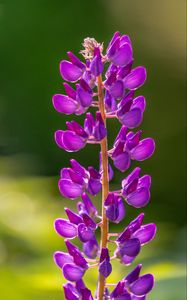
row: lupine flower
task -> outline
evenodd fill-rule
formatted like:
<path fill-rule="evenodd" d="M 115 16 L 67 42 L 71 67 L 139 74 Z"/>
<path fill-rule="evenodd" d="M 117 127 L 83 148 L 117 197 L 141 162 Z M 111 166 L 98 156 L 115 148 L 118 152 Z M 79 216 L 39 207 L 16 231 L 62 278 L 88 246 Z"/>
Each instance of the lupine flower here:
<path fill-rule="evenodd" d="M 106 51 L 107 55 L 107 57 L 114 65 L 123 67 L 124 66 L 128 65 L 133 59 L 132 48 L 130 38 L 126 35 L 120 36 L 120 32 L 116 32 L 110 42 L 108 47 Z"/>
<path fill-rule="evenodd" d="M 81 242 L 85 243 L 86 242 L 95 240 L 95 230 L 97 229 L 97 225 L 93 218 L 97 215 L 97 211 L 90 198 L 85 194 L 83 194 L 84 203 L 80 202 L 79 203 L 78 210 L 78 214 L 67 208 L 65 208 L 65 211 L 67 215 L 69 220 L 59 218 L 55 220 L 54 225 L 56 232 L 61 236 L 65 238 L 71 239 L 77 237 L 79 238 Z"/>
<path fill-rule="evenodd" d="M 81 62 L 79 58 L 75 56 L 72 52 L 69 52 L 67 53 L 70 60 L 70 62 L 65 60 L 61 61 L 60 64 L 60 72 L 63 79 L 67 81 L 74 82 L 75 82 L 82 77 L 82 75 L 86 68 L 85 64 Z"/>
<path fill-rule="evenodd" d="M 81 79 L 79 84 L 76 85 L 76 90 L 73 89 L 69 84 L 65 83 L 64 82 L 64 87 L 67 95 L 61 94 L 55 94 L 52 99 L 53 105 L 56 110 L 60 113 L 63 113 L 69 115 L 75 113 L 73 114 L 79 115 L 83 113 L 91 106 L 93 97 L 93 93 L 91 89 L 85 80 Z"/>
<path fill-rule="evenodd" d="M 139 216 L 128 225 L 117 239 L 116 241 L 118 245 L 118 247 L 115 253 L 118 258 L 120 258 L 121 262 L 127 265 L 131 263 L 139 253 L 142 245 L 149 243 L 155 236 L 156 232 L 156 225 L 152 223 L 144 225 L 142 225 L 143 217 L 144 219 L 144 215 L 142 212 Z"/>
<path fill-rule="evenodd" d="M 112 271 L 112 266 L 111 266 L 109 253 L 107 248 L 102 248 L 100 257 L 99 270 L 100 273 L 103 277 L 107 278 L 110 274 Z"/>
<path fill-rule="evenodd" d="M 86 256 L 91 259 L 95 259 L 98 255 L 100 248 L 98 243 L 95 237 L 89 241 L 84 243 L 83 246 L 83 251 Z"/>
<path fill-rule="evenodd" d="M 87 288 L 82 280 L 80 280 L 75 283 L 76 284 L 68 283 L 67 283 L 63 285 L 64 291 L 65 296 L 67 300 L 78 300 L 82 299 L 87 300 L 93 300 L 93 298 L 90 290 Z"/>
<path fill-rule="evenodd" d="M 83 276 L 85 272 L 88 267 L 88 265 L 82 254 L 78 248 L 67 240 L 68 241 L 65 241 L 68 251 L 68 253 L 66 253 L 58 251 L 54 253 L 54 260 L 57 265 L 62 269 L 63 274 L 66 279 L 70 281 L 75 282 L 81 279 Z"/>
<path fill-rule="evenodd" d="M 95 195 L 101 190 L 101 181 L 100 183 L 101 176 L 99 172 L 92 167 L 89 167 L 88 170 L 87 170 L 79 164 L 76 160 L 72 159 L 70 161 L 71 164 L 71 168 L 63 168 L 61 171 L 61 177 L 58 184 L 59 185 L 59 189 L 62 195 L 71 199 L 75 199 L 79 197 L 83 194 L 83 192 L 87 190 L 90 194 Z"/>
<path fill-rule="evenodd" d="M 122 126 L 120 130 L 114 143 L 113 149 L 109 150 L 109 154 L 113 161 L 116 168 L 123 172 L 127 170 L 130 166 L 132 160 L 142 161 L 150 157 L 151 157 L 154 152 L 155 148 L 155 144 L 153 139 L 152 138 L 148 138 L 141 140 L 140 139 L 140 138 L 142 131 L 139 131 L 135 133 L 131 132 L 127 132 L 127 128 L 126 126 Z"/>
<path fill-rule="evenodd" d="M 134 67 L 132 44 L 129 36 L 115 32 L 104 54 L 103 53 L 103 44 L 98 43 L 94 38 L 85 38 L 83 45 L 84 49 L 80 52 L 86 60 L 83 62 L 71 52 L 67 52 L 69 61 L 63 59 L 60 63 L 60 73 L 63 79 L 75 84 L 74 88 L 65 81 L 64 85 L 65 93 L 54 95 L 52 100 L 54 108 L 60 113 L 80 115 L 87 112 L 83 126 L 79 125 L 76 121 L 66 122 L 67 130 L 57 130 L 55 134 L 55 141 L 60 148 L 68 152 L 75 152 L 85 147 L 87 143 L 92 144 L 100 144 L 101 150 L 99 157 L 99 171 L 90 165 L 87 169 L 73 159 L 70 160 L 71 168 L 62 168 L 58 185 L 61 195 L 73 200 L 81 197 L 82 201 L 77 202 L 77 212 L 65 207 L 64 209 L 68 219 L 61 218 L 55 219 L 54 226 L 57 233 L 62 237 L 66 238 L 65 242 L 68 252 L 55 251 L 54 256 L 55 264 L 62 270 L 63 276 L 69 281 L 63 286 L 65 298 L 69 300 L 94 300 L 91 292 L 85 285 L 82 279 L 86 271 L 91 267 L 98 267 L 99 276 L 95 299 L 132 300 L 144 300 L 153 287 L 154 279 L 151 274 L 140 275 L 141 265 L 139 265 L 121 281 L 117 283 L 115 288 L 111 293 L 106 286 L 106 279 L 112 272 L 111 260 L 107 243 L 112 242 L 117 245 L 112 259 L 119 259 L 122 264 L 129 265 L 139 253 L 143 245 L 151 241 L 156 233 L 156 225 L 152 223 L 143 225 L 144 212 L 142 213 L 127 226 L 121 234 L 109 233 L 108 221 L 119 223 L 125 218 L 126 214 L 124 200 L 133 207 L 138 208 L 146 206 L 150 200 L 150 192 L 151 178 L 148 174 L 140 177 L 141 168 L 137 167 L 123 180 L 121 190 L 110 192 L 109 182 L 113 177 L 114 173 L 108 161 L 108 156 L 112 159 L 115 167 L 123 172 L 129 168 L 133 160 L 142 161 L 152 156 L 155 149 L 155 144 L 152 138 L 140 139 L 142 131 L 140 130 L 135 133 L 127 130 L 140 126 L 146 105 L 145 96 L 135 96 L 135 91 L 143 85 L 147 77 L 146 70 L 143 66 Z M 116 138 L 112 149 L 108 150 L 106 119 L 115 117 L 122 125 Z M 102 190 L 102 217 L 99 213 L 88 194 L 94 196 Z M 82 244 L 82 251 L 69 241 L 77 237 Z M 99 227 L 101 231 L 101 243 L 96 240 L 96 231 Z M 99 109 L 94 115 L 86 111 L 91 107 Z M 110 240 L 111 236 L 118 237 L 114 240 Z"/>
<path fill-rule="evenodd" d="M 124 197 L 128 204 L 133 206 L 137 208 L 143 207 L 147 205 L 150 199 L 150 194 L 151 178 L 149 175 L 145 175 L 141 177 L 140 176 L 141 168 L 137 167 L 124 179 L 122 181 L 122 196 Z"/>
<path fill-rule="evenodd" d="M 84 125 L 84 128 L 76 122 L 75 121 L 67 122 L 66 123 L 67 127 L 66 131 L 61 130 L 57 130 L 55 134 L 55 140 L 58 146 L 63 149 L 69 152 L 75 152 L 85 147 L 86 143 L 96 143 L 102 140 L 106 135 L 106 129 L 104 125 L 103 121 L 99 112 L 97 112 L 96 117 L 96 122 L 91 114 L 92 113 L 87 113 Z"/>
<path fill-rule="evenodd" d="M 128 300 L 144 300 L 146 299 L 146 295 L 151 291 L 154 285 L 154 278 L 152 274 L 146 274 L 142 276 L 139 276 L 141 269 L 142 265 L 140 263 L 133 271 L 126 276 L 123 280 L 119 282 L 113 291 L 110 296 L 110 299 L 115 300 L 121 299 Z"/>
<path fill-rule="evenodd" d="M 125 217 L 125 207 L 123 201 L 123 199 L 117 195 L 113 193 L 109 193 L 105 201 L 106 213 L 108 219 L 113 222 L 118 223 Z"/>

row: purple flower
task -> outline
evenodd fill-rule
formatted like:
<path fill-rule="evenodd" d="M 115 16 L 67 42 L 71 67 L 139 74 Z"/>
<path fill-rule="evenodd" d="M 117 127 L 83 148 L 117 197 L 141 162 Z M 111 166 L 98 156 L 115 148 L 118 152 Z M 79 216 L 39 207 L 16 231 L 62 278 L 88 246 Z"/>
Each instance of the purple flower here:
<path fill-rule="evenodd" d="M 74 82 L 75 82 L 79 79 L 80 79 L 86 67 L 85 64 L 80 61 L 78 57 L 77 57 L 71 52 L 69 52 L 67 53 L 70 60 L 70 62 L 65 60 L 61 61 L 60 64 L 60 73 L 63 79 L 67 81 Z"/>
<path fill-rule="evenodd" d="M 154 278 L 152 274 L 146 274 L 142 276 L 138 276 L 140 275 L 141 267 L 143 266 L 139 264 L 134 270 L 130 273 L 121 281 L 120 281 L 112 292 L 110 296 L 110 299 L 116 300 L 120 299 L 129 300 L 144 300 L 146 299 L 146 295 L 151 291 L 154 285 Z"/>
<path fill-rule="evenodd" d="M 106 52 L 108 60 L 112 62 L 114 65 L 123 67 L 124 66 L 128 65 L 133 59 L 132 48 L 130 38 L 126 35 L 120 36 L 120 32 L 116 32 L 110 42 Z"/>
<path fill-rule="evenodd" d="M 76 284 L 69 283 L 69 282 L 63 285 L 64 291 L 65 296 L 67 300 L 77 300 L 81 299 L 88 300 L 93 300 L 93 298 L 90 290 L 87 288 L 82 280 L 80 280 L 75 283 Z"/>
<path fill-rule="evenodd" d="M 55 94 L 52 99 L 53 105 L 56 110 L 60 113 L 63 113 L 68 115 L 73 113 L 77 115 L 79 115 L 83 113 L 91 106 L 93 98 L 93 93 L 91 89 L 85 80 L 81 79 L 79 84 L 76 85 L 76 92 L 69 84 L 65 83 L 64 82 L 64 87 L 67 95 L 61 94 Z"/>
<path fill-rule="evenodd" d="M 110 274 L 112 271 L 112 266 L 111 266 L 109 253 L 107 248 L 102 248 L 100 257 L 99 270 L 100 273 L 103 277 L 107 278 Z"/>
<path fill-rule="evenodd" d="M 111 221 L 115 223 L 119 223 L 125 216 L 125 207 L 123 201 L 123 199 L 117 195 L 113 193 L 109 193 L 105 201 L 106 212 L 107 218 Z"/>
<path fill-rule="evenodd" d="M 140 176 L 141 168 L 137 167 L 124 179 L 122 181 L 122 196 L 124 197 L 128 204 L 133 206 L 137 208 L 143 207 L 147 205 L 150 199 L 150 194 L 151 178 L 149 175 L 145 175 L 141 177 Z"/>
<path fill-rule="evenodd" d="M 93 117 L 90 112 L 86 114 L 86 118 L 84 124 L 84 128 L 75 121 L 67 122 L 66 123 L 67 127 L 66 131 L 61 130 L 57 130 L 55 133 L 55 140 L 58 146 L 68 152 L 75 152 L 85 147 L 86 143 L 96 143 L 101 141 L 106 135 L 106 129 L 99 111 L 96 114 L 96 119 L 95 121 Z"/>
<path fill-rule="evenodd" d="M 129 92 L 121 101 L 118 106 L 118 110 L 117 110 L 116 114 L 120 122 L 124 125 L 129 128 L 133 128 L 137 127 L 141 124 L 143 117 L 143 113 L 145 109 L 145 105 L 146 105 L 145 99 L 143 96 L 139 96 L 133 99 L 133 92 Z"/>
<path fill-rule="evenodd" d="M 127 127 L 123 125 L 120 130 L 114 143 L 113 149 L 109 151 L 109 154 L 113 161 L 116 168 L 123 172 L 127 170 L 130 167 L 131 159 L 133 160 L 142 161 L 150 157 L 151 157 L 154 152 L 155 148 L 155 144 L 153 139 L 152 138 L 148 138 L 141 140 L 140 139 L 141 133 L 143 132 L 139 131 L 135 133 L 131 132 L 127 132 Z"/>
<path fill-rule="evenodd" d="M 57 233 L 61 236 L 65 238 L 70 239 L 77 237 L 79 238 L 82 243 L 84 243 L 95 240 L 95 230 L 97 229 L 97 225 L 93 218 L 97 215 L 97 211 L 90 198 L 85 194 L 83 194 L 84 203 L 80 202 L 78 204 L 78 214 L 67 208 L 65 208 L 65 211 L 67 215 L 68 219 L 69 220 L 59 218 L 55 220 L 54 226 Z"/>
<path fill-rule="evenodd" d="M 83 255 L 77 247 L 68 241 L 65 241 L 68 251 L 68 253 L 66 253 L 58 251 L 54 253 L 54 260 L 58 267 L 60 267 L 62 270 L 64 277 L 69 281 L 75 282 L 80 280 L 83 276 L 85 272 L 88 267 L 88 265 Z"/>
<path fill-rule="evenodd" d="M 61 171 L 59 183 L 59 187 L 60 193 L 64 196 L 73 200 L 79 197 L 80 197 L 87 189 L 90 194 L 95 195 L 101 190 L 101 174 L 96 170 L 92 167 L 88 167 L 88 170 L 87 170 L 79 164 L 76 160 L 72 159 L 70 161 L 72 167 L 70 168 L 63 168 Z"/>
<path fill-rule="evenodd" d="M 55 220 L 54 227 L 57 233 L 63 237 L 68 238 L 75 238 L 77 235 L 77 227 L 72 223 L 65 219 L 64 219 L 59 218 Z"/>
<path fill-rule="evenodd" d="M 150 242 L 155 237 L 156 233 L 156 225 L 153 223 L 142 225 L 143 217 L 144 219 L 144 215 L 142 212 L 138 217 L 131 222 L 130 223 L 119 236 L 116 241 L 118 246 L 118 247 L 115 253 L 122 263 L 129 265 L 135 258 L 139 253 L 141 248 L 141 246 Z"/>
<path fill-rule="evenodd" d="M 90 68 L 91 72 L 95 77 L 100 75 L 103 72 L 104 66 L 103 64 L 101 55 L 100 50 L 97 46 L 94 50 L 94 56 L 92 62 L 91 60 Z"/>
<path fill-rule="evenodd" d="M 100 247 L 99 249 L 99 245 L 95 237 L 93 239 L 89 241 L 84 243 L 83 246 L 83 251 L 86 256 L 91 259 L 95 259 L 98 255 Z"/>

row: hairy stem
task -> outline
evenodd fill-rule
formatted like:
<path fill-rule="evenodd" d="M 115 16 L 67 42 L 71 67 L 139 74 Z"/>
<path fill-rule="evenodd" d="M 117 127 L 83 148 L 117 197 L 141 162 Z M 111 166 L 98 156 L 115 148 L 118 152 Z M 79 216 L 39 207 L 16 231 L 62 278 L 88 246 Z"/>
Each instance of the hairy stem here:
<path fill-rule="evenodd" d="M 108 167 L 108 148 L 107 135 L 101 142 L 101 150 L 102 168 L 103 172 L 102 177 L 102 216 L 101 237 L 101 244 L 100 242 L 101 249 L 107 247 L 108 231 L 108 222 L 104 205 L 104 202 L 109 192 L 109 188 Z M 98 89 L 98 93 L 99 109 L 105 125 L 106 127 L 106 117 L 104 105 L 104 98 L 102 88 L 102 79 L 101 75 L 97 77 Z M 99 274 L 98 289 L 98 300 L 102 300 L 104 295 L 105 285 L 106 284 L 105 279 L 101 274 Z"/>

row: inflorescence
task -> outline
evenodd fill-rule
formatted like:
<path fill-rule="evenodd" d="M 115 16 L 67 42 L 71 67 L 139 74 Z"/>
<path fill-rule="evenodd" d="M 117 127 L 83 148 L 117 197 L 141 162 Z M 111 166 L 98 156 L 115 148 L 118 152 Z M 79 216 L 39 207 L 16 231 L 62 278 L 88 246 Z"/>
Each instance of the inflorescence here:
<path fill-rule="evenodd" d="M 118 191 L 110 191 L 109 184 L 113 177 L 113 170 L 109 162 L 109 158 L 113 161 L 113 165 L 123 173 L 131 167 L 131 161 L 142 161 L 152 156 L 155 149 L 155 144 L 152 138 L 141 138 L 142 131 L 130 131 L 141 125 L 146 104 L 145 96 L 135 96 L 135 91 L 144 84 L 146 77 L 146 70 L 143 66 L 133 67 L 133 52 L 130 38 L 126 35 L 121 35 L 117 31 L 112 38 L 106 50 L 106 54 L 103 54 L 103 44 L 99 44 L 94 38 L 85 38 L 83 45 L 84 49 L 80 52 L 86 60 L 83 62 L 71 52 L 67 52 L 69 60 L 60 61 L 60 73 L 64 81 L 65 94 L 57 94 L 53 96 L 53 106 L 59 113 L 80 115 L 86 113 L 86 117 L 83 126 L 75 121 L 66 122 L 67 129 L 55 131 L 55 140 L 58 146 L 68 152 L 77 152 L 88 144 L 98 144 L 102 147 L 98 155 L 100 165 L 98 170 L 91 166 L 86 168 L 74 159 L 70 160 L 70 167 L 62 168 L 58 185 L 62 196 L 74 200 L 81 197 L 82 201 L 77 202 L 77 212 L 68 208 L 64 209 L 68 219 L 59 218 L 55 220 L 54 226 L 57 233 L 64 238 L 67 252 L 58 251 L 54 253 L 54 260 L 68 282 L 63 286 L 65 298 L 69 300 L 115 299 L 119 300 L 145 300 L 148 293 L 152 290 L 154 283 L 154 278 L 152 274 L 140 275 L 142 265 L 140 264 L 118 283 L 107 284 L 106 279 L 112 272 L 111 260 L 115 259 L 125 265 L 130 265 L 141 251 L 141 247 L 148 243 L 155 237 L 156 227 L 155 223 L 143 224 L 144 213 L 140 213 L 136 218 L 127 225 L 121 233 L 109 232 L 109 222 L 120 223 L 126 216 L 126 204 L 136 208 L 141 208 L 147 205 L 150 200 L 151 177 L 147 175 L 142 176 L 140 167 L 136 167 L 122 181 Z M 106 120 L 111 118 L 117 118 L 122 126 L 113 144 L 112 150 L 108 148 Z M 84 283 L 83 277 L 87 270 L 94 267 L 98 267 L 98 282 L 94 297 Z M 98 212 L 90 197 L 96 195 L 102 191 L 102 214 Z M 78 238 L 82 245 L 82 250 L 69 240 Z M 96 237 L 96 231 L 99 227 L 101 231 L 100 243 Z M 110 256 L 110 243 L 116 246 L 114 253 Z M 87 112 L 90 107 L 98 109 L 94 114 Z M 76 83 L 74 87 L 66 82 Z"/>

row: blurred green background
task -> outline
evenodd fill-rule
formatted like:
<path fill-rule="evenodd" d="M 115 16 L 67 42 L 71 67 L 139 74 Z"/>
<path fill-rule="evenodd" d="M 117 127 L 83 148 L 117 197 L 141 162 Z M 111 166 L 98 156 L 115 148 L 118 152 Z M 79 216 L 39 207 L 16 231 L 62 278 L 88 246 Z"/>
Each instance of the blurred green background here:
<path fill-rule="evenodd" d="M 114 31 L 129 34 L 133 42 L 135 65 L 145 65 L 148 72 L 147 82 L 138 93 L 144 94 L 148 102 L 142 126 L 145 136 L 152 136 L 156 139 L 157 149 L 153 158 L 141 164 L 144 173 L 149 172 L 152 176 L 152 201 L 145 210 L 147 222 L 156 222 L 158 226 L 157 238 L 149 245 L 145 246 L 133 265 L 143 261 L 143 272 L 153 272 L 157 278 L 154 290 L 147 299 L 172 300 L 185 300 L 185 294 L 185 179 L 185 128 L 185 34 L 186 4 L 185 0 L 132 1 L 128 0 L 97 0 L 93 1 L 69 0 L 37 0 L 24 0 L 4 1 L 0 0 L 0 7 L 0 279 L 0 291 L 1 299 L 10 300 L 57 300 L 64 299 L 61 286 L 64 281 L 59 271 L 54 265 L 52 259 L 53 251 L 64 249 L 63 240 L 53 232 L 53 218 L 63 217 L 63 207 L 69 205 L 75 208 L 75 203 L 61 198 L 57 188 L 57 182 L 61 166 L 68 166 L 70 155 L 57 148 L 53 140 L 53 134 L 56 129 L 64 128 L 66 117 L 57 113 L 50 104 L 53 93 L 62 92 L 62 79 L 59 74 L 58 67 L 60 60 L 66 58 L 66 51 L 71 50 L 76 53 L 80 50 L 83 39 L 88 36 L 95 38 L 106 46 Z M 99 149 L 96 145 L 93 156 L 93 146 L 88 146 L 73 156 L 86 166 L 91 165 L 97 167 Z M 113 275 L 109 279 L 110 283 L 120 279 L 132 268 L 115 263 Z M 128 216 L 121 226 L 111 229 L 120 231 L 130 219 L 141 211 L 127 207 Z M 94 271 L 90 271 L 86 274 L 88 286 L 93 289 L 98 274 Z M 116 120 L 109 123 L 110 139 L 111 145 L 119 126 Z M 113 184 L 118 187 L 124 175 L 116 171 Z M 99 196 L 94 200 L 99 204 Z"/>

